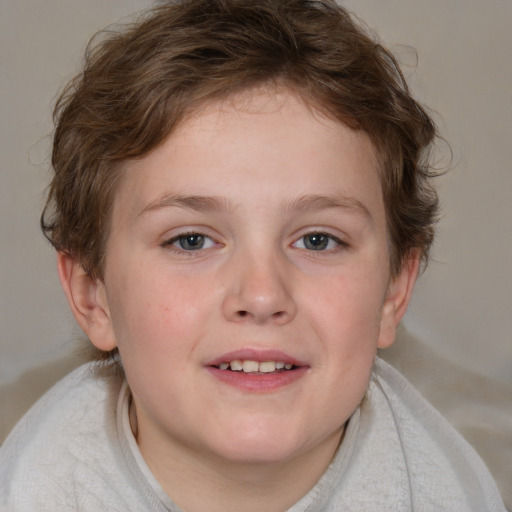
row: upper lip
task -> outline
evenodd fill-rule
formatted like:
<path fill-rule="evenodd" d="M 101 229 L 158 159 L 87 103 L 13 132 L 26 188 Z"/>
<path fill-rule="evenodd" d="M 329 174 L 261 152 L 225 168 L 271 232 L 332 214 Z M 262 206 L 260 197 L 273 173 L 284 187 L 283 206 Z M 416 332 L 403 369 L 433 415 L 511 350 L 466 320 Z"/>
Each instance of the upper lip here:
<path fill-rule="evenodd" d="M 206 366 L 219 366 L 220 364 L 236 360 L 247 360 L 260 362 L 273 361 L 283 362 L 286 364 L 292 364 L 295 366 L 307 366 L 303 362 L 292 356 L 278 349 L 266 349 L 244 348 L 228 352 L 211 360 L 206 363 Z"/>

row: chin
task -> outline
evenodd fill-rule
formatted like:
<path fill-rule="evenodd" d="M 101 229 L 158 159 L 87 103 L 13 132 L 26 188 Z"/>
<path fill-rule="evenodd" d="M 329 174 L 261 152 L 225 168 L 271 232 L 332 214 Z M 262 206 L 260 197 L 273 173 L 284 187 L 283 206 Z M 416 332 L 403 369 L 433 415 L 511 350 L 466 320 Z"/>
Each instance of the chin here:
<path fill-rule="evenodd" d="M 307 450 L 309 445 L 314 444 L 311 439 L 301 439 L 299 435 L 294 435 L 294 430 L 281 421 L 269 423 L 261 421 L 256 424 L 238 424 L 236 428 L 232 427 L 224 431 L 224 435 L 215 444 L 215 452 L 225 459 L 235 463 L 275 464 L 287 461 Z"/>

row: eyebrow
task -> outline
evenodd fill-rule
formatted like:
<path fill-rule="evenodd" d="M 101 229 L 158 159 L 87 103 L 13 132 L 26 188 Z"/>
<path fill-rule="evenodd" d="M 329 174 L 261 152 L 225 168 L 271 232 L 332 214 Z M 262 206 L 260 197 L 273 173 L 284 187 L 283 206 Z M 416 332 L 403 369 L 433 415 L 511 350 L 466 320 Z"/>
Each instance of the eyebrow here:
<path fill-rule="evenodd" d="M 373 218 L 369 210 L 362 202 L 355 198 L 342 195 L 321 195 L 309 194 L 300 197 L 286 204 L 284 209 L 286 213 L 293 211 L 316 212 L 327 209 L 341 209 L 360 216 L 373 223 Z"/>
<path fill-rule="evenodd" d="M 215 211 L 227 211 L 231 209 L 228 203 L 224 198 L 215 196 L 204 196 L 196 195 L 186 196 L 174 194 L 170 194 L 162 197 L 144 207 L 138 214 L 137 217 L 140 217 L 148 213 L 162 209 L 176 207 L 201 212 L 207 213 Z"/>
<path fill-rule="evenodd" d="M 360 201 L 355 198 L 342 195 L 326 195 L 306 194 L 284 204 L 283 211 L 284 214 L 289 214 L 293 212 L 318 212 L 327 209 L 341 209 L 360 216 L 373 223 L 373 218 L 367 207 Z M 229 201 L 222 197 L 214 196 L 192 195 L 167 194 L 162 197 L 150 203 L 141 210 L 137 215 L 138 219 L 148 213 L 162 209 L 176 207 L 204 213 L 231 211 L 233 207 Z"/>

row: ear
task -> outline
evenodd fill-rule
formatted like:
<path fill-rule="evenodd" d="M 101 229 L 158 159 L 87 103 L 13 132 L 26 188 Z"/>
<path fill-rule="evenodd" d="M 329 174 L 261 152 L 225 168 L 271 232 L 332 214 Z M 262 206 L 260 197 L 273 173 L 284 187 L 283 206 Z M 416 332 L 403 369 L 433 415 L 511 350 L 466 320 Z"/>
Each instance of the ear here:
<path fill-rule="evenodd" d="M 112 325 L 110 313 L 105 286 L 101 280 L 94 279 L 87 273 L 76 259 L 69 255 L 58 251 L 57 262 L 57 268 L 60 281 L 74 317 L 81 328 L 97 348 L 104 351 L 112 351 L 117 345 Z"/>
<path fill-rule="evenodd" d="M 382 311 L 379 337 L 378 344 L 378 348 L 387 348 L 395 341 L 397 327 L 407 309 L 417 277 L 418 273 L 421 254 L 419 250 L 413 249 L 405 260 L 399 274 L 390 282 Z"/>

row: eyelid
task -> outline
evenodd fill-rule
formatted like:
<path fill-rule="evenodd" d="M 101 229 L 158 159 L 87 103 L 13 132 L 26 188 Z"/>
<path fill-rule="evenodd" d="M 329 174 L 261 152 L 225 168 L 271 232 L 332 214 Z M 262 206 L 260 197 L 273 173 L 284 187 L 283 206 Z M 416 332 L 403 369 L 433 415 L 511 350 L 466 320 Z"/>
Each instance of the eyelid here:
<path fill-rule="evenodd" d="M 173 251 L 178 254 L 182 254 L 193 255 L 193 253 L 200 253 L 222 245 L 217 238 L 206 232 L 211 231 L 206 228 L 202 227 L 193 228 L 195 227 L 187 228 L 189 227 L 177 230 L 173 230 L 175 233 L 165 236 L 162 243 L 160 245 L 164 248 Z M 176 245 L 177 242 L 182 238 L 192 235 L 197 235 L 202 236 L 205 240 L 209 240 L 212 242 L 206 247 L 202 247 L 195 250 L 187 250 Z"/>
<path fill-rule="evenodd" d="M 330 253 L 335 251 L 338 249 L 349 248 L 349 243 L 341 236 L 333 234 L 329 229 L 323 228 L 312 228 L 307 230 L 300 233 L 299 236 L 295 237 L 294 241 L 291 245 L 296 248 L 310 252 L 325 253 Z M 319 235 L 323 235 L 327 237 L 332 241 L 336 242 L 336 247 L 316 251 L 309 249 L 305 247 L 297 247 L 296 243 L 297 244 L 306 237 L 315 234 Z"/>
<path fill-rule="evenodd" d="M 196 236 L 201 237 L 204 242 L 208 244 L 207 248 L 203 246 L 195 250 L 207 249 L 215 245 L 215 241 L 210 237 L 209 236 L 198 233 L 189 233 L 187 234 L 179 235 L 173 239 L 172 239 L 168 242 L 171 245 L 178 247 L 174 244 L 179 243 L 181 239 L 186 238 L 192 236 Z M 209 244 L 205 241 L 210 241 L 210 243 Z M 181 249 L 185 250 L 186 251 L 182 246 Z"/>

